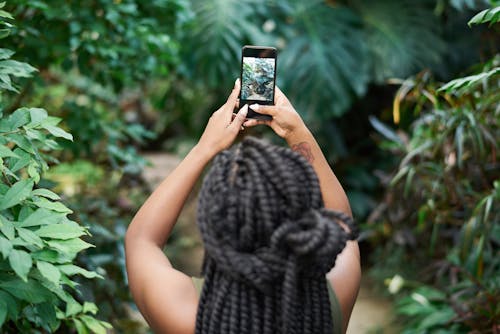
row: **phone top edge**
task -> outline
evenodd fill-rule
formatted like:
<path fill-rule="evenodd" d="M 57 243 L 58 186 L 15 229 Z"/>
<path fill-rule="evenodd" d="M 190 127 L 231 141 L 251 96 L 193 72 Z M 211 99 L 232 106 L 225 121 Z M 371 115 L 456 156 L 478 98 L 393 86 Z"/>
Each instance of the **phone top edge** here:
<path fill-rule="evenodd" d="M 273 58 L 277 59 L 278 50 L 274 47 L 258 46 L 243 46 L 242 49 L 241 53 L 242 57 L 250 57 L 269 58 Z"/>
<path fill-rule="evenodd" d="M 277 48 L 275 47 L 269 46 L 265 46 L 249 45 L 245 45 L 241 48 L 244 49 L 267 49 L 276 50 L 277 52 Z"/>

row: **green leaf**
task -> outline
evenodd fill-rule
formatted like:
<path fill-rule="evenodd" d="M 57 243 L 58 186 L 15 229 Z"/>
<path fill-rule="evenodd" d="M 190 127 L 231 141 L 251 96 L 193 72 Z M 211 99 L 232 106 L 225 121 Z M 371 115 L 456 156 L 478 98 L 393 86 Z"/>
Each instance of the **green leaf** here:
<path fill-rule="evenodd" d="M 29 113 L 28 108 L 20 108 L 16 110 L 2 123 L 1 131 L 6 131 L 6 132 L 15 130 L 28 123 L 29 121 Z"/>
<path fill-rule="evenodd" d="M 79 318 L 84 322 L 84 323 L 93 333 L 98 334 L 106 334 L 106 327 L 104 327 L 103 322 L 100 321 L 90 316 L 84 315 Z"/>
<path fill-rule="evenodd" d="M 3 10 L 0 10 L 0 17 L 11 19 L 13 20 L 14 18 L 11 14 Z"/>
<path fill-rule="evenodd" d="M 444 308 L 446 309 L 437 310 L 431 313 L 420 322 L 417 328 L 417 332 L 425 332 L 426 329 L 431 329 L 437 325 L 444 325 L 448 323 L 456 314 L 453 309 L 449 308 Z"/>
<path fill-rule="evenodd" d="M 52 248 L 64 253 L 69 256 L 76 256 L 76 254 L 83 250 L 92 247 L 96 247 L 80 239 L 71 239 L 69 240 L 55 240 L 47 241 L 47 244 Z"/>
<path fill-rule="evenodd" d="M 8 220 L 2 216 L 0 216 L 0 220 L 1 222 L 0 227 L 0 231 L 10 240 L 14 239 L 15 235 L 15 231 L 14 226 L 11 221 Z"/>
<path fill-rule="evenodd" d="M 95 278 L 103 278 L 103 277 L 95 272 L 91 271 L 89 271 L 78 266 L 71 264 L 64 264 L 66 265 L 61 265 L 57 267 L 65 274 L 69 276 L 72 276 L 78 274 L 90 279 Z"/>
<path fill-rule="evenodd" d="M 1 236 L 0 237 L 0 252 L 5 260 L 6 259 L 7 259 L 13 247 L 12 243 L 7 239 Z"/>
<path fill-rule="evenodd" d="M 449 82 L 438 89 L 438 91 L 444 91 L 448 93 L 455 92 L 460 93 L 481 83 L 500 74 L 500 67 L 496 67 L 489 71 L 465 77 L 456 79 Z"/>
<path fill-rule="evenodd" d="M 61 273 L 59 269 L 51 263 L 43 261 L 37 261 L 36 264 L 38 269 L 42 275 L 50 281 L 57 285 L 60 283 L 59 281 L 61 277 Z"/>
<path fill-rule="evenodd" d="M 34 232 L 41 237 L 56 239 L 64 239 L 64 240 L 76 238 L 86 234 L 85 229 L 76 223 L 71 221 L 69 221 L 64 224 L 58 224 L 44 225 L 39 229 Z"/>
<path fill-rule="evenodd" d="M 468 23 L 469 26 L 472 26 L 474 24 L 483 24 L 481 23 L 491 22 L 490 25 L 499 22 L 500 18 L 500 6 L 495 6 L 497 7 L 487 9 L 480 12 L 473 17 Z"/>
<path fill-rule="evenodd" d="M 81 304 L 77 302 L 74 298 L 70 297 L 68 297 L 66 301 L 66 316 L 68 317 L 81 313 L 83 308 Z"/>
<path fill-rule="evenodd" d="M 2 60 L 10 58 L 15 52 L 9 49 L 1 48 L 0 49 L 0 60 Z"/>
<path fill-rule="evenodd" d="M 60 202 L 53 202 L 43 197 L 33 197 L 33 202 L 37 207 L 42 208 L 48 209 L 56 212 L 63 213 L 72 213 L 73 211 L 68 208 L 63 204 Z"/>
<path fill-rule="evenodd" d="M 51 329 L 51 333 L 56 331 L 60 324 L 60 322 L 57 318 L 56 311 L 56 307 L 52 303 L 44 302 L 45 303 L 36 304 L 35 307 L 36 311 L 38 315 L 42 320 L 42 326 L 47 326 Z"/>
<path fill-rule="evenodd" d="M 47 111 L 45 109 L 39 108 L 30 108 L 29 110 L 31 122 L 28 124 L 33 125 L 38 125 L 48 117 Z"/>
<path fill-rule="evenodd" d="M 10 60 L 0 60 L 0 73 L 9 74 L 18 77 L 23 77 L 27 78 L 32 76 L 32 73 L 37 71 L 37 69 L 26 63 L 13 60 L 9 59 Z"/>
<path fill-rule="evenodd" d="M 8 311 L 7 303 L 0 299 L 0 327 L 1 329 L 6 319 Z"/>
<path fill-rule="evenodd" d="M 369 59 L 371 63 L 371 70 L 376 81 L 382 82 L 386 79 L 395 77 L 404 78 L 427 67 L 440 64 L 447 46 L 441 36 L 439 19 L 424 1 L 404 0 L 386 0 L 372 1 L 354 0 L 351 5 L 359 11 L 363 21 L 364 31 L 363 39 L 360 44 L 367 46 L 370 51 Z M 349 33 L 343 38 L 350 38 Z"/>
<path fill-rule="evenodd" d="M 8 293 L 3 291 L 0 288 L 0 301 L 2 301 L 7 307 L 7 318 L 14 319 L 18 318 L 19 310 L 20 312 L 20 307 L 18 301 L 12 297 L 12 295 Z M 1 329 L 1 324 L 0 327 Z"/>
<path fill-rule="evenodd" d="M 9 262 L 11 266 L 14 271 L 23 281 L 27 282 L 28 278 L 28 274 L 32 266 L 32 261 L 31 257 L 27 252 L 20 250 L 13 249 L 9 255 Z"/>
<path fill-rule="evenodd" d="M 32 144 L 25 136 L 18 133 L 14 133 L 6 136 L 6 138 L 11 140 L 13 142 L 20 148 L 29 153 L 34 154 L 35 154 L 35 151 Z"/>
<path fill-rule="evenodd" d="M 378 120 L 375 116 L 369 116 L 369 120 L 373 127 L 381 134 L 387 139 L 403 147 L 404 147 L 404 144 L 402 140 L 397 134 L 396 132 L 383 123 Z"/>
<path fill-rule="evenodd" d="M 0 210 L 4 210 L 20 203 L 28 197 L 31 193 L 34 184 L 32 180 L 22 180 L 15 183 L 7 192 L 1 199 Z"/>
<path fill-rule="evenodd" d="M 40 175 L 37 168 L 38 164 L 37 162 L 32 160 L 28 166 L 27 171 L 28 175 L 32 178 L 35 183 L 38 183 L 40 180 Z"/>
<path fill-rule="evenodd" d="M 38 247 L 39 248 L 43 248 L 43 242 L 41 238 L 36 234 L 32 231 L 28 229 L 20 227 L 16 227 L 17 232 L 20 238 L 27 242 L 28 244 L 32 244 Z"/>
<path fill-rule="evenodd" d="M 64 214 L 48 210 L 44 208 L 39 208 L 35 211 L 24 220 L 19 223 L 19 226 L 24 227 L 55 224 L 59 223 L 65 216 Z"/>
<path fill-rule="evenodd" d="M 33 252 L 31 253 L 33 259 L 53 263 L 65 263 L 72 260 L 70 258 L 64 254 L 61 254 L 54 250 L 48 249 L 44 249 L 39 251 Z"/>
<path fill-rule="evenodd" d="M 14 157 L 19 158 L 19 156 L 12 151 L 7 147 L 3 145 L 0 145 L 0 158 L 10 157 Z"/>
<path fill-rule="evenodd" d="M 2 39 L 6 37 L 10 34 L 10 29 L 0 29 L 0 39 Z"/>
<path fill-rule="evenodd" d="M 32 195 L 41 196 L 49 199 L 56 200 L 60 200 L 60 196 L 50 190 L 44 188 L 40 188 L 32 191 Z"/>
<path fill-rule="evenodd" d="M 23 150 L 19 148 L 15 148 L 14 153 L 19 157 L 17 158 L 12 158 L 9 163 L 9 167 L 12 173 L 13 172 L 14 173 L 23 168 L 27 166 L 32 160 L 32 156 L 24 150 Z"/>
<path fill-rule="evenodd" d="M 71 141 L 73 141 L 73 137 L 71 134 L 56 126 L 47 125 L 43 127 L 53 135 L 57 137 L 61 137 Z"/>
<path fill-rule="evenodd" d="M 50 301 L 53 297 L 50 292 L 39 283 L 34 280 L 30 280 L 29 282 L 25 282 L 19 279 L 13 279 L 6 281 L 0 281 L 0 288 L 6 291 L 15 297 L 22 300 L 26 301 L 30 303 L 40 303 L 46 301 Z"/>
<path fill-rule="evenodd" d="M 94 315 L 96 315 L 98 311 L 98 306 L 97 308 L 96 304 L 89 302 L 84 302 L 83 307 L 82 313 L 90 313 Z"/>
<path fill-rule="evenodd" d="M 78 334 L 87 334 L 89 333 L 86 326 L 79 320 L 77 318 L 73 318 L 73 321 L 74 323 Z"/>

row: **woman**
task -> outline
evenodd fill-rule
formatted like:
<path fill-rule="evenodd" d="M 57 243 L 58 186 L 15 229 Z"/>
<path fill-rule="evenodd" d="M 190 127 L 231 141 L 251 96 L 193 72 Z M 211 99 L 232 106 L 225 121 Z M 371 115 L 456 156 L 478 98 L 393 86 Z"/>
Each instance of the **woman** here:
<path fill-rule="evenodd" d="M 180 164 L 160 185 L 137 212 L 126 233 L 126 258 L 130 289 L 138 307 L 153 330 L 157 333 L 284 333 L 345 333 L 358 291 L 361 276 L 359 248 L 355 239 L 356 231 L 351 219 L 351 211 L 345 192 L 328 164 L 317 142 L 284 94 L 276 87 L 275 106 L 251 106 L 260 113 L 272 116 L 270 121 L 245 119 L 248 109 L 245 104 L 234 117 L 240 86 L 238 79 L 226 103 L 212 115 L 201 138 Z M 200 195 L 198 221 L 206 249 L 204 272 L 206 281 L 200 298 L 191 278 L 173 267 L 162 251 L 187 197 L 207 164 L 219 153 L 212 169 L 206 178 Z M 235 151 L 227 151 L 243 126 L 250 127 L 260 124 L 270 126 L 278 136 L 282 137 L 293 151 L 268 145 L 254 139 L 245 140 Z M 261 162 L 261 173 L 256 173 L 249 165 Z M 282 178 L 290 174 L 284 181 L 289 189 L 271 178 Z M 328 287 L 332 287 L 334 292 L 328 301 Z M 333 317 L 326 316 L 332 303 Z M 281 165 L 273 164 L 271 159 L 280 160 Z M 273 168 L 263 168 L 266 164 Z M 275 170 L 274 174 L 265 171 Z"/>

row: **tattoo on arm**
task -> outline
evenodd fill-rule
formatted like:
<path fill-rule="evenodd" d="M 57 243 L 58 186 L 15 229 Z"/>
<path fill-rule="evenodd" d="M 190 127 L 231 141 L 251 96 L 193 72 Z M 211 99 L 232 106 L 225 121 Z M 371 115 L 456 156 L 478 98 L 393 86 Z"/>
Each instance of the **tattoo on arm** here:
<path fill-rule="evenodd" d="M 314 157 L 311 151 L 311 149 L 310 145 L 306 142 L 300 142 L 300 143 L 292 145 L 291 149 L 299 153 L 306 158 L 307 161 L 312 164 L 314 160 Z"/>

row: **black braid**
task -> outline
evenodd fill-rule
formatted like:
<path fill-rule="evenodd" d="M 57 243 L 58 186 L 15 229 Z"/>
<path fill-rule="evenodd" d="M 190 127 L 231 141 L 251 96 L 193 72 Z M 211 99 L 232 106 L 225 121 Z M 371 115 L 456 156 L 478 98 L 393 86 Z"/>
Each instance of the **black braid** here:
<path fill-rule="evenodd" d="M 343 250 L 347 241 L 357 238 L 358 230 L 351 218 L 345 214 L 325 209 L 317 177 L 311 165 L 299 154 L 289 149 L 268 144 L 254 138 L 246 138 L 235 150 L 222 152 L 218 155 L 204 180 L 198 207 L 198 223 L 206 249 L 203 269 L 205 280 L 200 299 L 196 322 L 196 334 L 270 334 L 281 333 L 286 334 L 333 333 L 333 326 L 331 314 L 325 275 L 334 266 L 337 255 Z"/>

